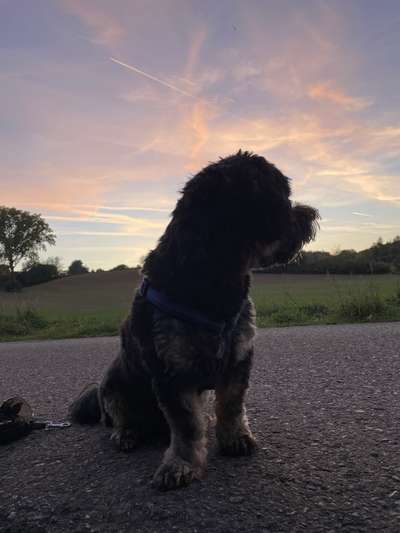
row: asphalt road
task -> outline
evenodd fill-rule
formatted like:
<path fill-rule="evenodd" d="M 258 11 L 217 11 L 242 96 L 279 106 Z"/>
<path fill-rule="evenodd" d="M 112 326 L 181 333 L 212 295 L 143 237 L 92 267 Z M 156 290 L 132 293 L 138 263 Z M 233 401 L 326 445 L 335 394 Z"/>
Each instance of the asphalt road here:
<path fill-rule="evenodd" d="M 151 477 L 161 458 L 162 448 L 145 448 L 128 455 L 114 450 L 103 427 L 75 427 L 62 430 L 36 431 L 22 440 L 0 448 L 0 532 L 60 532 L 67 531 L 136 532 L 308 532 L 361 531 L 400 532 L 400 323 L 388 324 L 315 327 L 261 330 L 257 340 L 257 357 L 247 404 L 250 421 L 260 448 L 254 457 L 234 459 L 218 457 L 211 427 L 208 475 L 205 480 L 178 491 L 159 493 L 150 486 Z M 86 382 L 98 380 L 117 348 L 117 338 L 98 338 L 57 341 L 0 344 L 0 399 L 22 394 L 34 407 L 37 414 L 58 420 L 65 418 L 67 405 Z"/>

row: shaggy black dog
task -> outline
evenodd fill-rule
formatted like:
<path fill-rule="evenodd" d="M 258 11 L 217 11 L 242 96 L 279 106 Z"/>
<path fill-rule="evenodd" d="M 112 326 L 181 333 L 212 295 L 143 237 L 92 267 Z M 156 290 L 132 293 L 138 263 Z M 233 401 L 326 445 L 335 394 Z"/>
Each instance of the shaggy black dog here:
<path fill-rule="evenodd" d="M 113 428 L 112 439 L 121 450 L 130 451 L 143 442 L 164 434 L 170 436 L 169 446 L 154 477 L 154 484 L 164 490 L 186 485 L 203 474 L 206 464 L 206 440 L 204 402 L 208 390 L 215 389 L 216 433 L 221 453 L 228 455 L 249 455 L 255 448 L 255 441 L 248 424 L 244 403 L 253 356 L 253 341 L 255 333 L 255 313 L 249 294 L 251 267 L 287 262 L 297 255 L 303 245 L 314 238 L 317 226 L 318 212 L 311 207 L 291 204 L 289 179 L 273 165 L 260 156 L 240 151 L 208 166 L 187 182 L 172 214 L 172 218 L 157 246 L 146 258 L 143 269 L 144 281 L 136 293 L 130 313 L 122 327 L 120 352 L 107 371 L 100 385 L 89 386 L 71 406 L 71 419 L 81 423 L 94 423 L 100 420 Z"/>

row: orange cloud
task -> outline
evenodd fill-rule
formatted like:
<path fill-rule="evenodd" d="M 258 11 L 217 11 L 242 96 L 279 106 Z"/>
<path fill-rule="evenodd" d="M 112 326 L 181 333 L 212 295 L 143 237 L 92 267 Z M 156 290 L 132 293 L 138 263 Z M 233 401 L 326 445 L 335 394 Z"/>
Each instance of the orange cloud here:
<path fill-rule="evenodd" d="M 346 180 L 356 188 L 359 188 L 364 195 L 370 198 L 384 202 L 400 204 L 400 184 L 399 176 L 389 176 L 381 175 L 378 173 L 371 174 L 373 173 L 360 176 L 347 177 Z"/>
<path fill-rule="evenodd" d="M 207 36 L 207 31 L 205 28 L 201 28 L 200 30 L 196 32 L 190 46 L 188 54 L 187 63 L 185 68 L 183 77 L 191 82 L 198 68 L 200 54 L 204 43 Z"/>
<path fill-rule="evenodd" d="M 309 87 L 308 94 L 313 100 L 323 100 L 328 101 L 343 107 L 349 110 L 360 110 L 370 106 L 373 102 L 361 97 L 353 97 L 346 94 L 345 92 L 338 88 L 334 88 L 328 83 L 319 83 Z"/>
<path fill-rule="evenodd" d="M 206 145 L 209 139 L 209 130 L 207 120 L 211 118 L 209 111 L 209 105 L 200 101 L 194 105 L 189 121 L 189 127 L 193 138 L 190 151 L 190 162 L 187 168 L 191 170 L 197 170 L 201 160 L 201 151 Z"/>

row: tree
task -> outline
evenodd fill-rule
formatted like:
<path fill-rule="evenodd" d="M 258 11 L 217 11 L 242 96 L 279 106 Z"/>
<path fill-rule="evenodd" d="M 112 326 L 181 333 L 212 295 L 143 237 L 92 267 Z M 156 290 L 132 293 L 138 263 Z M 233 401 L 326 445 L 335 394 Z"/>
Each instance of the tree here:
<path fill-rule="evenodd" d="M 0 260 L 6 261 L 10 270 L 12 282 L 15 280 L 15 269 L 19 262 L 24 259 L 37 260 L 39 251 L 45 250 L 47 244 L 54 245 L 56 237 L 54 233 L 50 227 L 40 215 L 8 207 L 0 206 Z"/>
<path fill-rule="evenodd" d="M 10 271 L 8 265 L 2 264 L 0 264 L 0 288 L 2 288 L 6 286 L 6 285 L 10 280 Z"/>
<path fill-rule="evenodd" d="M 121 271 L 128 270 L 129 268 L 128 266 L 124 264 L 119 264 L 121 265 L 117 265 L 117 266 L 110 269 L 111 272 L 116 271 Z"/>
<path fill-rule="evenodd" d="M 57 271 L 58 276 L 59 275 L 64 271 L 64 267 L 62 263 L 62 259 L 58 256 L 50 256 L 52 257 L 48 257 L 44 263 L 44 264 L 51 265 L 55 267 Z"/>
<path fill-rule="evenodd" d="M 71 264 L 68 269 L 68 274 L 71 275 L 85 274 L 89 272 L 89 268 L 85 266 L 81 260 L 74 260 Z"/>
<path fill-rule="evenodd" d="M 58 278 L 59 276 L 58 270 L 56 265 L 43 263 L 36 263 L 29 268 L 17 274 L 18 281 L 24 286 L 29 286 L 48 282 Z"/>

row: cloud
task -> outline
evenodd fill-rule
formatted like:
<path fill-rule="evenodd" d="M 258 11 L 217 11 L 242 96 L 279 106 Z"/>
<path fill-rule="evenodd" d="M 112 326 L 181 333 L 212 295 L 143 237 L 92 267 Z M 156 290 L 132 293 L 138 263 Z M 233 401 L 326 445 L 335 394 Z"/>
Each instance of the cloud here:
<path fill-rule="evenodd" d="M 156 89 L 153 88 L 145 90 L 142 88 L 137 88 L 125 91 L 120 94 L 120 98 L 125 101 L 131 104 L 154 103 L 160 101 L 160 94 L 158 88 Z"/>
<path fill-rule="evenodd" d="M 183 77 L 187 79 L 192 81 L 193 78 L 198 70 L 201 53 L 204 44 L 207 37 L 207 29 L 203 26 L 195 32 L 190 45 L 187 57 L 186 65 L 184 69 Z"/>
<path fill-rule="evenodd" d="M 333 87 L 331 83 L 327 82 L 323 83 L 319 83 L 312 86 L 308 89 L 308 94 L 310 98 L 317 100 L 328 101 L 349 110 L 360 110 L 372 105 L 372 101 L 361 97 L 354 97 L 347 95 L 342 89 Z"/>
<path fill-rule="evenodd" d="M 78 236 L 109 236 L 128 237 L 137 236 L 141 234 L 141 232 L 136 230 L 137 231 L 84 231 L 75 231 L 59 232 L 58 235 L 61 236 L 70 236 L 74 235 Z"/>
<path fill-rule="evenodd" d="M 202 149 L 207 145 L 210 135 L 208 124 L 211 119 L 212 121 L 212 112 L 209 105 L 203 102 L 197 102 L 193 107 L 192 113 L 189 116 L 189 129 L 191 130 L 192 138 L 190 150 L 190 160 L 186 168 L 192 170 L 198 170 L 198 167 L 201 163 L 202 158 L 201 153 Z"/>
<path fill-rule="evenodd" d="M 400 128 L 398 127 L 386 127 L 379 130 L 374 133 L 378 137 L 392 138 L 400 140 Z"/>
<path fill-rule="evenodd" d="M 363 225 L 362 226 L 369 228 L 367 229 L 387 230 L 398 230 L 400 225 L 396 224 L 390 224 L 371 222 L 365 222 L 361 224 Z"/>
<path fill-rule="evenodd" d="M 248 62 L 237 65 L 232 72 L 233 79 L 237 82 L 247 81 L 252 78 L 259 77 L 264 74 L 264 70 L 259 65 L 257 66 L 249 62 Z"/>
<path fill-rule="evenodd" d="M 348 226 L 361 227 L 361 201 L 384 203 L 396 208 L 400 201 L 400 178 L 398 160 L 400 145 L 399 111 L 394 107 L 386 108 L 385 95 L 370 80 L 375 68 L 368 57 L 360 57 L 358 49 L 346 40 L 349 11 L 317 0 L 309 10 L 288 2 L 276 7 L 262 2 L 235 3 L 230 14 L 238 29 L 229 33 L 232 24 L 216 10 L 212 17 L 193 7 L 191 2 L 108 2 L 104 0 L 65 0 L 63 4 L 70 15 L 59 18 L 60 31 L 66 38 L 61 48 L 31 48 L 0 51 L 8 70 L 1 73 L 2 123 L 12 128 L 0 131 L 0 146 L 2 165 L 2 202 L 18 206 L 43 207 L 56 224 L 83 231 L 128 233 L 144 226 L 146 235 L 158 236 L 162 229 L 142 221 L 172 209 L 179 189 L 189 173 L 240 148 L 256 151 L 278 165 L 292 180 L 295 199 L 328 208 L 345 206 L 352 223 Z M 76 19 L 83 25 L 96 48 L 76 38 Z M 395 85 L 383 77 L 378 77 L 388 91 Z M 171 6 L 179 6 L 180 20 L 173 16 Z M 366 87 L 369 95 L 360 94 L 355 87 Z M 125 220 L 116 215 L 136 215 Z M 334 230 L 326 232 L 333 241 Z M 113 65 L 108 56 L 117 58 Z"/>
<path fill-rule="evenodd" d="M 321 225 L 321 230 L 324 231 L 339 233 L 356 233 L 364 231 L 361 227 L 353 225 L 337 225 L 325 226 L 322 222 Z"/>
<path fill-rule="evenodd" d="M 79 213 L 86 208 L 95 212 L 103 210 L 110 211 L 136 211 L 150 213 L 154 213 L 166 215 L 171 212 L 171 208 L 155 207 L 134 205 L 130 206 L 124 205 L 110 205 L 80 204 L 60 203 L 55 201 L 47 202 L 33 200 L 30 202 L 19 202 L 19 206 L 26 208 L 30 208 L 43 209 L 47 212 L 57 211 L 58 212 L 72 212 Z M 154 203 L 158 203 L 156 197 L 154 197 Z M 67 216 L 66 220 L 70 218 Z M 159 203 L 164 203 L 160 201 Z"/>
<path fill-rule="evenodd" d="M 159 230 L 165 228 L 165 221 L 156 221 L 143 218 L 133 217 L 125 215 L 107 214 L 82 210 L 76 216 L 70 215 L 71 216 L 57 215 L 42 215 L 49 220 L 62 221 L 77 222 L 79 223 L 86 222 L 124 225 L 131 227 L 134 231 L 138 227 L 142 229 Z"/>
<path fill-rule="evenodd" d="M 363 217 L 371 217 L 372 215 L 360 212 L 352 212 L 352 215 Z"/>
<path fill-rule="evenodd" d="M 161 213 L 169 213 L 171 209 L 163 208 L 152 207 L 140 206 L 114 206 L 96 205 L 98 206 L 92 205 L 88 205 L 86 206 L 80 206 L 82 207 L 86 207 L 104 210 L 121 211 L 143 211 Z"/>
<path fill-rule="evenodd" d="M 120 21 L 108 11 L 102 10 L 98 2 L 88 2 L 84 0 L 63 0 L 63 5 L 67 11 L 78 17 L 93 33 L 93 37 L 91 42 L 109 47 L 118 44 L 125 35 L 125 30 Z"/>

